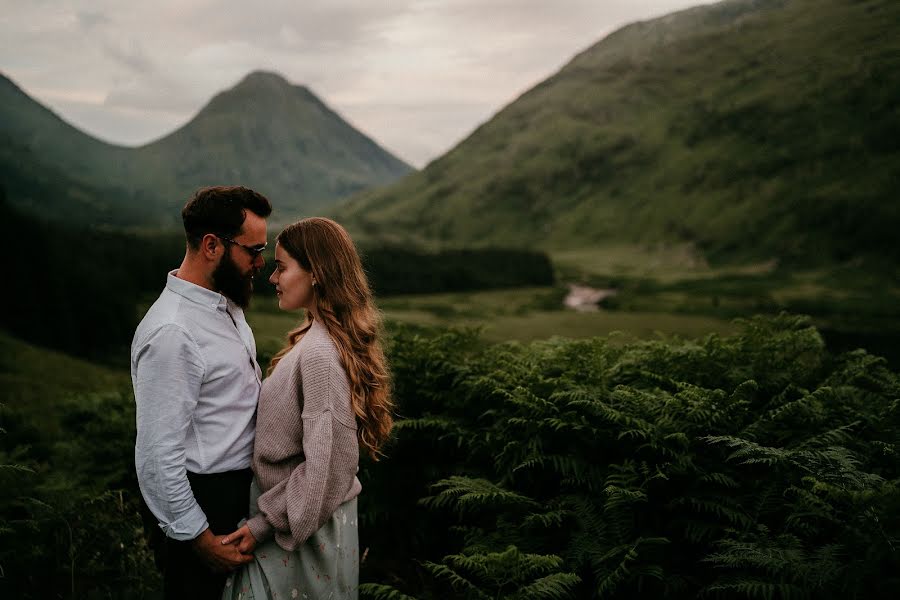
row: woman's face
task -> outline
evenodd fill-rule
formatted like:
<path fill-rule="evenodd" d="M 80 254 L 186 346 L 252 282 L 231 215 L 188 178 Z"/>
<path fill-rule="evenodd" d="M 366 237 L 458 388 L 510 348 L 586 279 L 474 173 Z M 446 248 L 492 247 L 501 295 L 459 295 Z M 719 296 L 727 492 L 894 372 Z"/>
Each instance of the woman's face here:
<path fill-rule="evenodd" d="M 306 270 L 278 244 L 276 244 L 275 255 L 275 270 L 268 280 L 275 285 L 280 309 L 288 311 L 300 309 L 312 309 L 314 304 L 313 279 L 312 273 Z"/>

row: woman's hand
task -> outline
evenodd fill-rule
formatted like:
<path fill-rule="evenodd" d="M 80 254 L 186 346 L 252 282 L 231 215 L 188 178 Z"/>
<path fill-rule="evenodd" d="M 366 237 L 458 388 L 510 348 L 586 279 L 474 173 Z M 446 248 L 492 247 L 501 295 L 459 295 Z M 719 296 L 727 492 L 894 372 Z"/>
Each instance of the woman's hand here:
<path fill-rule="evenodd" d="M 257 543 L 255 538 L 247 525 L 244 525 L 236 531 L 225 536 L 221 541 L 222 545 L 231 544 L 236 544 L 238 551 L 242 554 L 249 554 L 253 552 Z"/>

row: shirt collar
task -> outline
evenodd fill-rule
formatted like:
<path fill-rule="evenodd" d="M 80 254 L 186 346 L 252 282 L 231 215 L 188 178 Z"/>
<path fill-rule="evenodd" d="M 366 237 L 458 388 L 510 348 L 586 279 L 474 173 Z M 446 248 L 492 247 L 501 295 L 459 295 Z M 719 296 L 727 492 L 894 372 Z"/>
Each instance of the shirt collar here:
<path fill-rule="evenodd" d="M 203 287 L 177 277 L 177 269 L 168 272 L 166 288 L 171 291 L 193 302 L 216 309 L 222 310 L 226 310 L 229 304 L 225 296 L 220 293 Z"/>

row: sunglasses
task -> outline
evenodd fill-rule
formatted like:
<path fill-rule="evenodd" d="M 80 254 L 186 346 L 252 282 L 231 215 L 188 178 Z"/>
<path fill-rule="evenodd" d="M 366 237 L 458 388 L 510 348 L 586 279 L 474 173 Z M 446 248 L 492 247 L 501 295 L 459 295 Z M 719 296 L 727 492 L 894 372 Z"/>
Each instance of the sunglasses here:
<path fill-rule="evenodd" d="M 232 239 L 224 236 L 217 236 L 222 240 L 226 241 L 232 244 L 238 245 L 248 252 L 251 258 L 255 259 L 255 258 L 263 253 L 267 247 L 267 243 L 252 246 L 248 246 Z"/>

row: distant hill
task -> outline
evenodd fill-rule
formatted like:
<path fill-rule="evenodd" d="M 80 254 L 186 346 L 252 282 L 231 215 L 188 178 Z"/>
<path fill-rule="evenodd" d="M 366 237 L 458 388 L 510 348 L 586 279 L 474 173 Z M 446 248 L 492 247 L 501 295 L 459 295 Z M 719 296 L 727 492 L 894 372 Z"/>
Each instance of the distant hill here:
<path fill-rule="evenodd" d="M 900 213 L 900 3 L 887 0 L 730 0 L 623 27 L 577 56 L 559 72 L 515 100 L 448 153 L 398 183 L 357 196 L 335 212 L 359 236 L 415 239 L 428 244 L 537 246 L 545 249 L 583 247 L 613 241 L 646 242 L 688 242 L 714 259 L 773 258 L 787 261 L 816 262 L 867 254 L 900 256 L 900 245 L 895 242 Z"/>
<path fill-rule="evenodd" d="M 280 75 L 255 71 L 231 89 L 217 95 L 186 125 L 170 135 L 135 151 L 137 161 L 154 173 L 170 169 L 179 188 L 188 190 L 215 182 L 240 183 L 266 193 L 275 204 L 282 218 L 293 219 L 303 212 L 321 207 L 332 201 L 369 187 L 389 183 L 408 173 L 412 169 L 355 129 L 329 108 L 306 87 L 289 85 Z"/>
<path fill-rule="evenodd" d="M 136 149 L 103 143 L 71 126 L 23 92 L 10 79 L 0 76 L 0 180 L 12 205 L 35 212 L 39 217 L 75 224 L 97 224 L 151 228 L 176 226 L 179 221 L 178 209 L 197 186 L 219 184 L 244 184 L 265 193 L 276 207 L 275 217 L 285 222 L 323 208 L 338 199 L 368 187 L 386 184 L 410 172 L 411 168 L 344 121 L 304 86 L 294 86 L 275 73 L 253 72 L 232 88 L 215 96 L 190 122 L 166 137 Z"/>

